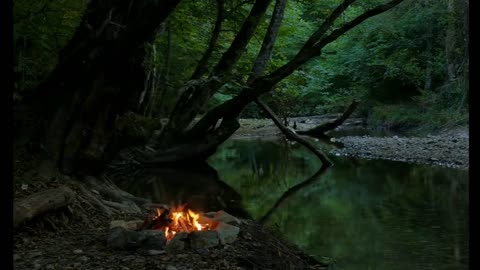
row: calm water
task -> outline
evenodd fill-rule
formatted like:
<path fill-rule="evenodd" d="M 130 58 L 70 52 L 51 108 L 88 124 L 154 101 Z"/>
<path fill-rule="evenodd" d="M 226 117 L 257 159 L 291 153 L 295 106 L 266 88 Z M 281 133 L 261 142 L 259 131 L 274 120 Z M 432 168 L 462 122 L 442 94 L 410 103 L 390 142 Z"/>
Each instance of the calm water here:
<path fill-rule="evenodd" d="M 266 220 L 269 225 L 278 226 L 288 239 L 319 259 L 333 262 L 332 269 L 360 270 L 377 269 L 436 269 L 468 269 L 468 172 L 459 170 L 420 165 L 414 165 L 398 162 L 332 157 L 335 165 L 320 176 L 312 179 L 306 184 L 301 183 L 313 175 L 320 167 L 320 163 L 309 151 L 298 145 L 289 145 L 282 140 L 274 141 L 248 140 L 232 140 L 225 143 L 209 161 L 210 165 L 216 169 L 220 179 L 241 196 L 243 206 L 251 216 L 260 220 L 268 211 L 272 213 Z M 271 210 L 281 197 L 281 202 L 277 208 Z"/>

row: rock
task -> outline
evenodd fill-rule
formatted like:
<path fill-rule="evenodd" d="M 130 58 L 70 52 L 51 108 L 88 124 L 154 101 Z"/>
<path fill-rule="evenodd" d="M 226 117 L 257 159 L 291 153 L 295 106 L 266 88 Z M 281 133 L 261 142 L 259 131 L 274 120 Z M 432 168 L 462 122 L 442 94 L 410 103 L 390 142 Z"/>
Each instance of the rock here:
<path fill-rule="evenodd" d="M 140 246 L 141 240 L 140 233 L 134 231 L 128 230 L 123 227 L 116 227 L 111 230 L 107 240 L 107 246 L 112 248 L 119 249 L 130 249 L 135 248 Z"/>
<path fill-rule="evenodd" d="M 213 218 L 214 216 L 214 214 L 209 216 L 204 215 L 200 215 L 198 221 L 199 223 L 205 225 L 203 224 L 208 224 L 210 228 L 213 228 L 217 226 L 218 222 Z"/>
<path fill-rule="evenodd" d="M 208 213 L 204 213 L 203 216 L 210 218 L 213 218 L 217 212 L 206 212 Z"/>
<path fill-rule="evenodd" d="M 112 229 L 118 227 L 122 227 L 126 229 L 126 225 L 125 227 L 126 221 L 122 220 L 114 220 L 110 222 L 110 229 Z"/>
<path fill-rule="evenodd" d="M 77 249 L 72 251 L 74 252 L 72 253 L 77 254 L 81 254 L 84 252 L 80 249 Z"/>
<path fill-rule="evenodd" d="M 241 224 L 241 221 L 235 217 L 229 214 L 222 210 L 216 213 L 213 219 L 218 222 L 223 222 L 229 224 L 233 224 L 237 225 Z"/>
<path fill-rule="evenodd" d="M 129 261 L 137 259 L 135 258 L 137 257 L 133 255 L 130 255 L 126 256 L 120 259 L 125 262 L 125 261 Z"/>
<path fill-rule="evenodd" d="M 29 258 L 34 258 L 42 255 L 44 253 L 41 251 L 35 251 L 33 252 L 32 252 L 29 254 L 28 255 Z"/>
<path fill-rule="evenodd" d="M 195 231 L 191 233 L 189 235 L 191 247 L 194 249 L 203 248 L 207 248 L 216 246 L 219 244 L 219 240 L 217 232 L 213 230 L 207 230 L 205 231 Z"/>
<path fill-rule="evenodd" d="M 145 230 L 140 232 L 140 239 L 142 242 L 142 248 L 149 250 L 162 250 L 165 248 L 166 242 L 165 232 L 158 230 Z"/>
<path fill-rule="evenodd" d="M 166 269 L 167 270 L 177 270 L 177 268 L 171 265 L 168 265 Z"/>
<path fill-rule="evenodd" d="M 143 224 L 143 220 L 139 220 L 139 219 L 137 220 L 133 220 L 125 222 L 126 229 L 132 230 L 136 230 L 140 229 L 140 228 Z"/>
<path fill-rule="evenodd" d="M 179 232 L 181 233 L 177 233 L 167 244 L 165 248 L 167 252 L 171 252 L 180 251 L 185 249 L 185 241 L 186 241 L 188 237 L 188 233 L 184 232 Z"/>
<path fill-rule="evenodd" d="M 167 253 L 163 250 L 148 250 L 144 253 L 147 255 L 152 256 L 164 254 Z"/>
<path fill-rule="evenodd" d="M 238 234 L 240 230 L 239 227 L 224 223 L 219 223 L 219 224 L 216 228 L 217 233 L 221 244 L 226 244 L 234 242 L 237 238 Z"/>

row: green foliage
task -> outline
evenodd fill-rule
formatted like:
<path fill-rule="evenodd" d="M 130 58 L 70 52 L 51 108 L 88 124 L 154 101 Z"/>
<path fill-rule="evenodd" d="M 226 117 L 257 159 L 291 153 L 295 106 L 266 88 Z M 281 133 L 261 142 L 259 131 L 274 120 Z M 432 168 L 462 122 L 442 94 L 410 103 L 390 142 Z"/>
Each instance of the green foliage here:
<path fill-rule="evenodd" d="M 15 92 L 17 96 L 21 96 L 22 92 L 31 90 L 51 72 L 57 63 L 58 54 L 60 50 L 68 41 L 79 23 L 86 5 L 86 1 L 64 0 L 48 0 L 40 1 L 14 0 L 13 16 L 14 22 L 13 26 L 15 57 L 15 64 L 14 68 L 16 76 L 15 81 L 16 85 Z"/>
<path fill-rule="evenodd" d="M 390 123 L 394 126 L 417 126 L 427 124 L 431 127 L 437 127 L 451 123 L 454 118 L 457 124 L 465 122 L 468 108 L 468 56 L 462 35 L 464 26 L 462 19 L 465 13 L 448 11 L 448 1 L 421 1 L 407 0 L 396 8 L 366 21 L 323 49 L 321 56 L 310 61 L 277 85 L 275 90 L 263 99 L 281 116 L 300 116 L 342 112 L 355 97 L 363 101 L 359 110 L 362 114 L 371 117 L 370 123 Z M 148 57 L 145 61 L 145 68 L 156 71 L 157 87 L 162 93 L 154 105 L 155 115 L 166 118 L 178 99 L 179 91 L 192 74 L 207 47 L 215 22 L 216 0 L 202 1 L 182 1 L 164 25 L 164 29 L 152 44 L 145 45 Z M 34 88 L 56 65 L 59 51 L 71 37 L 79 22 L 86 5 L 86 1 L 60 0 L 46 0 L 33 3 L 25 0 L 14 0 L 14 34 L 16 85 L 16 97 L 21 96 L 23 92 Z M 269 73 L 289 61 L 298 51 L 309 37 L 338 5 L 340 0 L 287 1 L 284 17 L 272 55 L 265 72 Z M 233 68 L 233 78 L 210 101 L 205 110 L 218 105 L 239 93 L 241 84 L 248 78 L 270 20 L 274 5 L 272 3 L 240 61 Z M 225 1 L 225 18 L 222 31 L 209 63 L 211 69 L 229 46 L 250 11 L 253 1 Z M 338 27 L 372 7 L 385 2 L 384 0 L 364 0 L 355 2 L 335 23 L 334 28 Z M 251 104 L 243 112 L 242 117 L 265 117 L 255 105 Z M 448 30 L 456 33 L 453 51 L 446 52 L 445 37 Z M 447 77 L 447 63 L 456 62 L 457 74 L 453 81 Z M 415 112 L 426 113 L 432 117 L 431 122 L 415 119 Z M 450 113 L 454 116 L 446 121 L 443 116 Z"/>

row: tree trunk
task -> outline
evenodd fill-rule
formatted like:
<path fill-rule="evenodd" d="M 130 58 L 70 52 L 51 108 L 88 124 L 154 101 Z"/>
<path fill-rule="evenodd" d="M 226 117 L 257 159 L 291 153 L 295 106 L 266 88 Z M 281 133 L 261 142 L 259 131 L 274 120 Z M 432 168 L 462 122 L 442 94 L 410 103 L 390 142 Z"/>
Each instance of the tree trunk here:
<path fill-rule="evenodd" d="M 195 125 L 190 131 L 190 133 L 196 134 L 214 127 L 219 120 L 223 118 L 236 118 L 247 105 L 255 100 L 263 94 L 272 90 L 274 86 L 312 58 L 320 55 L 322 48 L 334 41 L 342 35 L 369 18 L 382 13 L 400 4 L 404 0 L 394 0 L 378 6 L 363 13 L 347 23 L 326 35 L 328 29 L 341 14 L 338 10 L 344 10 L 346 2 L 353 2 L 345 0 L 344 3 L 337 7 L 317 32 L 315 32 L 309 40 L 293 59 L 270 74 L 256 78 L 241 91 L 238 95 L 222 104 L 211 110 L 199 121 Z M 323 27 L 326 23 L 329 27 Z M 331 16 L 335 19 L 330 20 Z"/>
<path fill-rule="evenodd" d="M 199 61 L 195 70 L 191 77 L 191 80 L 196 80 L 201 78 L 208 70 L 208 61 L 212 55 L 213 51 L 217 45 L 221 30 L 223 21 L 225 16 L 224 13 L 224 0 L 216 0 L 217 8 L 217 16 L 211 38 L 208 46 L 202 57 Z"/>
<path fill-rule="evenodd" d="M 424 87 L 424 91 L 429 92 L 431 92 L 432 88 L 432 82 L 433 60 L 434 62 L 433 55 L 432 41 L 433 37 L 433 23 L 430 18 L 430 20 L 426 22 L 428 25 L 427 36 L 426 40 L 427 44 L 426 51 L 426 67 L 425 76 Z M 431 5 L 430 0 L 424 0 L 424 7 L 427 8 L 431 8 Z"/>
<path fill-rule="evenodd" d="M 144 61 L 144 65 L 146 66 L 146 76 L 144 86 L 144 90 L 140 96 L 138 112 L 146 116 L 148 115 L 149 111 L 152 101 L 152 97 L 155 95 L 156 87 L 155 87 L 158 76 L 158 71 L 156 63 L 157 56 L 155 40 L 151 43 L 151 48 L 148 52 Z M 163 35 L 165 31 L 165 23 L 162 23 L 159 27 L 158 33 L 155 35 L 158 37 Z M 162 71 L 160 69 L 160 74 Z"/>
<path fill-rule="evenodd" d="M 98 172 L 110 156 L 108 144 L 113 134 L 115 120 L 118 115 L 129 108 L 135 108 L 144 80 L 144 71 L 141 65 L 144 57 L 143 44 L 152 40 L 155 31 L 174 9 L 180 0 L 152 1 L 117 1 L 91 0 L 88 5 L 79 27 L 70 41 L 60 54 L 59 64 L 47 79 L 38 88 L 34 95 L 26 99 L 26 106 L 35 106 L 36 112 L 46 119 L 45 132 L 46 149 L 50 158 L 54 160 L 62 171 L 91 172 Z"/>
<path fill-rule="evenodd" d="M 248 16 L 245 20 L 241 28 L 227 50 L 222 56 L 207 80 L 191 81 L 186 84 L 175 107 L 170 115 L 169 121 L 160 139 L 162 145 L 168 145 L 178 141 L 195 117 L 205 105 L 213 94 L 217 91 L 224 85 L 225 81 L 233 67 L 238 61 L 244 52 L 250 40 L 253 36 L 263 16 L 266 11 L 271 0 L 257 0 L 254 4 Z"/>
<path fill-rule="evenodd" d="M 172 39 L 171 30 L 169 27 L 167 30 L 167 47 L 165 53 L 165 62 L 164 67 L 159 75 L 160 77 L 159 82 L 160 86 L 155 86 L 160 90 L 153 92 L 152 101 L 150 105 L 149 115 L 150 117 L 154 116 L 158 116 L 163 105 L 164 100 L 166 94 L 168 90 L 170 70 L 172 61 L 171 62 L 172 56 L 172 45 L 171 47 Z"/>

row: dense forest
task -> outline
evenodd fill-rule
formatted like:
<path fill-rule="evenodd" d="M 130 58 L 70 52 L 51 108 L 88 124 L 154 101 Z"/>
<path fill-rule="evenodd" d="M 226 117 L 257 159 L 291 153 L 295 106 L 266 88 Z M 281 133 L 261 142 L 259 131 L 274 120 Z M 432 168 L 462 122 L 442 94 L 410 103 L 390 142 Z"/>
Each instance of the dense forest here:
<path fill-rule="evenodd" d="M 463 143 L 463 138 L 443 137 L 432 143 L 427 135 L 469 126 L 469 0 L 463 0 L 167 0 L 84 0 L 44 0 L 38 1 L 14 0 L 13 19 L 14 65 L 14 190 L 16 199 L 27 199 L 36 191 L 42 191 L 54 178 L 56 185 L 67 185 L 66 198 L 77 192 L 79 197 L 111 218 L 123 211 L 135 211 L 148 201 L 137 194 L 131 194 L 117 187 L 128 178 L 137 179 L 147 169 L 195 168 L 195 173 L 207 179 L 219 177 L 213 168 L 205 168 L 205 161 L 211 160 L 221 168 L 228 159 L 228 144 L 236 134 L 262 132 L 268 118 L 288 140 L 297 142 L 313 153 L 320 161 L 301 166 L 309 169 L 320 165 L 319 171 L 302 175 L 309 182 L 321 176 L 338 160 L 317 143 L 319 138 L 329 145 L 347 148 L 347 155 L 445 165 L 468 168 L 468 160 L 464 156 L 468 146 L 452 154 L 450 149 L 429 155 L 430 146 Z M 377 149 L 390 148 L 391 153 L 378 153 L 369 148 L 360 153 L 348 151 L 348 147 L 358 147 L 358 141 L 338 141 L 324 133 L 340 126 L 350 117 L 370 129 L 422 137 L 414 143 L 398 138 L 386 148 L 378 138 L 368 142 Z M 17 216 L 14 222 L 15 227 L 71 201 L 45 194 L 31 199 L 51 198 L 55 205 L 42 204 Z M 250 156 L 254 148 L 250 149 L 234 167 L 228 169 L 227 176 L 248 162 L 259 178 L 264 172 Z M 268 205 L 282 194 L 290 196 L 305 187 L 297 183 L 292 189 L 271 192 Z M 261 211 L 255 210 L 255 219 L 262 217 L 261 222 L 279 207 L 282 197 L 273 208 L 263 205 Z M 41 179 L 34 189 L 26 190 L 25 179 L 48 175 L 48 180 Z M 240 180 L 230 184 L 237 192 L 244 189 Z M 335 120 L 325 123 L 309 123 L 322 117 Z M 297 149 L 297 160 L 309 155 Z M 298 260 L 292 264 L 307 263 L 302 254 Z M 282 244 L 282 252 L 294 252 Z M 287 161 L 279 171 L 293 164 Z M 218 184 L 230 192 L 233 188 Z M 266 155 L 277 151 L 274 146 Z M 25 202 L 18 207 L 35 204 Z"/>
<path fill-rule="evenodd" d="M 468 123 L 468 2 L 452 1 L 406 1 L 391 11 L 375 16 L 381 10 L 354 21 L 368 10 L 380 7 L 378 1 L 346 2 L 351 7 L 334 14 L 339 1 L 293 1 L 282 3 L 278 33 L 270 42 L 271 60 L 262 62 L 265 78 L 274 79 L 259 93 L 276 113 L 282 116 L 302 116 L 341 112 L 355 98 L 362 100 L 358 113 L 365 117 L 374 125 L 385 125 L 391 128 L 413 128 L 428 130 Z M 139 39 L 128 52 L 133 55 L 112 55 L 106 68 L 110 74 L 102 75 L 104 83 L 100 85 L 82 86 L 104 88 L 99 95 L 89 99 L 124 100 L 125 104 L 112 107 L 110 112 L 103 111 L 104 119 L 86 119 L 97 115 L 82 115 L 79 126 L 50 128 L 57 131 L 49 135 L 49 141 L 61 142 L 64 135 L 77 133 L 82 129 L 94 129 L 120 129 L 125 125 L 136 126 L 139 121 L 150 131 L 160 128 L 159 118 L 170 118 L 158 144 L 167 144 L 171 135 L 179 131 L 200 140 L 199 134 L 223 118 L 216 114 L 220 104 L 235 103 L 252 83 L 252 66 L 262 46 L 263 37 L 268 29 L 270 20 L 274 19 L 274 5 L 263 4 L 255 14 L 250 13 L 254 1 L 173 1 L 164 18 L 156 18 L 158 25 L 148 21 L 144 13 L 145 34 L 135 29 L 133 35 Z M 73 57 L 71 50 L 81 50 L 78 39 L 86 39 L 89 58 L 111 50 L 109 42 L 121 37 L 123 27 L 120 9 L 110 10 L 109 3 L 97 10 L 106 14 L 88 13 L 96 7 L 88 7 L 87 2 L 49 1 L 32 3 L 20 0 L 15 2 L 14 17 L 15 72 L 16 76 L 14 98 L 16 104 L 43 101 L 40 110 L 46 115 L 66 112 L 49 112 L 68 95 L 68 83 L 79 84 L 73 80 L 97 80 L 76 67 L 60 67 Z M 266 117 L 250 99 L 245 101 L 234 115 L 245 118 Z M 78 145 L 107 145 L 111 134 L 89 134 L 96 137 L 92 142 L 80 141 L 69 143 L 74 153 Z M 330 38 L 299 62 L 295 63 L 300 53 L 308 48 L 308 43 L 321 39 L 319 31 Z M 120 85 L 129 89 L 117 93 L 107 81 L 125 79 Z M 207 115 L 192 131 L 184 132 L 194 118 Z M 209 138 L 204 135 L 203 144 L 217 144 L 224 139 L 212 139 L 213 132 Z M 197 88 L 210 88 L 199 96 L 185 97 Z M 50 85 L 57 77 L 65 76 L 62 88 Z M 224 121 L 222 127 L 227 134 L 238 129 Z M 178 159 L 208 151 L 207 147 L 195 153 L 180 153 Z M 241 23 L 254 16 L 258 19 L 250 26 Z M 89 15 L 97 21 L 84 26 Z M 51 145 L 53 151 L 60 155 L 60 147 Z M 92 107 L 92 114 L 103 114 Z M 91 31 L 105 31 L 95 36 Z M 333 21 L 323 22 L 328 15 Z M 85 27 L 101 28 L 88 31 Z M 61 73 L 71 73 L 72 79 Z M 119 142 L 115 148 L 126 146 Z M 87 69 L 94 70 L 93 63 Z"/>

